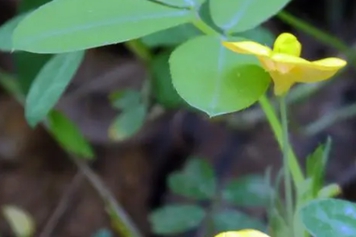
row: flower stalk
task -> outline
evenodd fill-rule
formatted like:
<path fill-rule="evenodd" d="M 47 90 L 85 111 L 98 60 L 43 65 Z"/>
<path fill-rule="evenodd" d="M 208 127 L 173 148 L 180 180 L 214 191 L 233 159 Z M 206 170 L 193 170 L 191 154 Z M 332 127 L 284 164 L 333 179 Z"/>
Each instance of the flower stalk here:
<path fill-rule="evenodd" d="M 265 113 L 268 120 L 283 153 L 283 161 L 284 181 L 286 212 L 286 220 L 290 229 L 290 236 L 294 235 L 295 212 L 296 208 L 293 199 L 293 187 L 292 178 L 296 190 L 297 198 L 300 193 L 300 185 L 305 180 L 298 161 L 291 148 L 289 138 L 286 97 L 294 84 L 299 83 L 313 83 L 327 80 L 333 76 L 348 63 L 342 59 L 332 57 L 314 61 L 309 61 L 301 57 L 302 46 L 295 36 L 289 33 L 282 33 L 276 39 L 272 49 L 253 41 L 227 42 L 222 43 L 226 48 L 236 53 L 253 55 L 259 60 L 260 64 L 270 76 L 274 84 L 274 94 L 279 98 L 281 119 L 279 120 L 271 104 L 264 94 L 259 101 L 262 108 Z M 252 230 L 245 230 L 234 232 L 225 232 L 215 237 L 266 237 L 266 235 Z"/>

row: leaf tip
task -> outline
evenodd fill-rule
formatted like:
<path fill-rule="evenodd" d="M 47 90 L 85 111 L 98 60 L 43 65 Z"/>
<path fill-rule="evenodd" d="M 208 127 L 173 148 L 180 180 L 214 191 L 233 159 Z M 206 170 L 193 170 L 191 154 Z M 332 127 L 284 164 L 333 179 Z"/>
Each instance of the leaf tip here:
<path fill-rule="evenodd" d="M 33 129 L 38 125 L 39 121 L 38 119 L 31 115 L 28 115 L 26 112 L 25 117 L 27 122 L 29 126 Z"/>

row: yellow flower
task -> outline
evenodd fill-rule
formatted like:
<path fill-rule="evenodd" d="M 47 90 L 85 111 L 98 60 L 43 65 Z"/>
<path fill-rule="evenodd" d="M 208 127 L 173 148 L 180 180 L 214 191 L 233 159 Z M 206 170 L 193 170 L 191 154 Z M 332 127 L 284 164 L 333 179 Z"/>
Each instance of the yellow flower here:
<path fill-rule="evenodd" d="M 272 49 L 255 42 L 250 41 L 232 42 L 223 42 L 223 45 L 227 48 L 238 53 L 255 55 L 259 60 L 262 66 L 270 75 L 274 83 L 274 93 L 277 95 L 282 95 L 288 92 L 292 85 L 296 83 L 312 83 L 325 80 L 333 76 L 342 68 L 348 64 L 344 60 L 337 58 L 327 58 L 315 61 L 309 61 L 300 57 L 302 46 L 295 36 L 289 33 L 283 33 L 277 37 L 272 50 Z"/>
<path fill-rule="evenodd" d="M 269 237 L 269 236 L 259 231 L 250 229 L 244 229 L 246 230 L 234 231 L 223 232 L 215 236 L 216 237 Z"/>

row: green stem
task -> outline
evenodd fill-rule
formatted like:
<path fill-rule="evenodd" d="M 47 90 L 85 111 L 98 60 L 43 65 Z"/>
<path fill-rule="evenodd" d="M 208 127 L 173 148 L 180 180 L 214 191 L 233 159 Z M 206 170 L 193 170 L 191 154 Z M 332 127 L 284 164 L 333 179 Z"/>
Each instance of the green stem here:
<path fill-rule="evenodd" d="M 200 30 L 202 32 L 207 35 L 219 36 L 220 34 L 216 31 L 210 26 L 203 21 L 198 15 L 195 20 L 192 22 L 194 26 Z"/>
<path fill-rule="evenodd" d="M 285 98 L 284 96 L 280 98 L 280 109 L 282 125 L 283 137 L 282 141 L 283 153 L 283 159 L 284 181 L 285 194 L 286 202 L 287 214 L 288 224 L 289 222 L 291 228 L 293 225 L 293 215 L 294 217 L 293 198 L 292 196 L 293 194 L 291 176 L 289 169 L 288 155 L 289 147 L 289 134 L 288 129 L 287 108 Z"/>
<path fill-rule="evenodd" d="M 136 39 L 137 40 L 133 40 L 125 42 L 125 46 L 139 58 L 145 63 L 147 63 L 151 61 L 153 57 L 152 53 L 150 51 L 140 40 Z"/>
<path fill-rule="evenodd" d="M 271 127 L 275 136 L 275 137 L 278 142 L 280 147 L 283 148 L 283 135 L 282 126 L 275 112 L 273 107 L 270 102 L 266 96 L 267 95 L 263 95 L 260 99 L 259 102 L 261 107 L 264 112 Z M 292 176 L 294 184 L 298 191 L 298 189 L 299 185 L 303 182 L 304 178 L 304 176 L 300 167 L 298 160 L 296 156 L 291 148 L 289 148 L 288 151 L 288 166 Z"/>

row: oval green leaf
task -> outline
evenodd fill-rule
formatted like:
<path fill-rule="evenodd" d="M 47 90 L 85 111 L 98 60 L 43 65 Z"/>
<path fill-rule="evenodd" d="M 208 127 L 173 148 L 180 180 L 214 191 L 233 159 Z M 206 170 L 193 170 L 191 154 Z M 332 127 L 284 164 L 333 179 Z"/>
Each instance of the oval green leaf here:
<path fill-rule="evenodd" d="M 53 56 L 54 55 L 48 54 L 37 54 L 25 52 L 15 52 L 13 55 L 16 66 L 17 72 L 17 76 L 21 89 L 26 96 L 28 93 L 32 83 L 38 74 L 39 72 L 44 66 Z"/>
<path fill-rule="evenodd" d="M 49 131 L 57 141 L 66 151 L 79 157 L 79 158 L 90 159 L 94 158 L 94 155 L 92 147 L 84 137 L 78 127 L 70 120 L 63 114 L 58 111 L 53 110 L 48 114 Z"/>
<path fill-rule="evenodd" d="M 188 10 L 172 8 L 148 1 L 136 0 L 106 0 L 104 5 L 101 1 L 93 0 L 62 0 L 58 1 L 52 1 L 39 8 L 23 20 L 14 31 L 14 49 L 38 53 L 60 53 L 80 50 L 122 42 L 137 38 L 187 22 L 191 19 L 193 12 Z"/>
<path fill-rule="evenodd" d="M 266 226 L 260 221 L 241 212 L 233 210 L 225 210 L 215 214 L 214 218 L 214 222 L 215 230 L 218 232 L 231 231 L 235 231 L 243 229 L 254 229 L 262 231 L 266 231 Z"/>
<path fill-rule="evenodd" d="M 121 141 L 131 137 L 137 133 L 142 127 L 144 123 L 146 118 L 147 110 L 146 106 L 144 104 L 140 104 L 136 106 L 125 110 L 117 117 L 111 126 L 110 125 L 109 132 L 110 138 L 117 141 Z"/>
<path fill-rule="evenodd" d="M 23 1 L 19 2 L 18 11 L 21 13 L 37 8 L 53 0 L 21 0 Z"/>
<path fill-rule="evenodd" d="M 183 171 L 174 173 L 170 175 L 168 180 L 168 184 L 170 188 L 174 193 L 187 197 L 195 199 L 200 200 L 208 199 L 213 197 L 216 191 L 216 181 L 214 172 L 213 168 L 206 160 L 200 159 L 195 158 L 188 161 L 190 162 L 185 166 Z"/>
<path fill-rule="evenodd" d="M 21 89 L 24 95 L 28 95 L 27 94 L 33 81 L 41 69 L 53 55 L 49 54 L 42 55 L 38 54 L 34 54 L 25 52 L 17 52 L 13 54 L 16 69 L 17 77 L 21 87 Z M 53 0 L 20 0 L 18 7 L 18 12 L 21 14 L 28 14 L 39 7 Z M 13 44 L 13 33 L 11 36 L 12 46 L 12 50 L 15 50 Z"/>
<path fill-rule="evenodd" d="M 173 47 L 178 45 L 194 37 L 203 35 L 197 28 L 190 23 L 186 23 L 181 25 L 151 34 L 146 36 L 142 38 L 142 41 L 146 46 L 151 47 Z"/>
<path fill-rule="evenodd" d="M 275 37 L 272 33 L 272 32 L 265 28 L 260 26 L 258 27 L 257 27 L 247 31 L 237 33 L 236 36 L 236 37 L 243 38 L 258 42 L 259 43 L 267 46 L 272 47 L 275 39 Z M 228 40 L 230 41 L 234 41 L 234 39 L 232 38 Z"/>
<path fill-rule="evenodd" d="M 300 210 L 302 221 L 307 230 L 315 237 L 352 237 L 356 236 L 356 204 L 347 201 L 335 199 L 324 199 L 312 201 Z"/>
<path fill-rule="evenodd" d="M 14 30 L 17 26 L 24 18 L 27 14 L 28 13 L 24 13 L 16 16 L 9 20 L 0 27 L 0 51 L 9 52 L 10 52 L 13 50 L 12 39 L 13 32 Z"/>
<path fill-rule="evenodd" d="M 262 94 L 266 91 L 270 81 L 269 75 L 260 67 L 256 58 L 252 56 L 246 55 L 236 54 L 222 46 L 220 40 L 211 36 L 202 36 L 188 41 L 180 46 L 171 54 L 170 61 L 170 65 L 173 83 L 179 95 L 188 103 L 192 106 L 206 112 L 210 117 L 242 110 L 251 105 L 259 99 Z"/>
<path fill-rule="evenodd" d="M 157 56 L 152 60 L 150 67 L 153 75 L 152 80 L 152 90 L 154 95 L 158 102 L 166 108 L 171 109 L 176 108 L 180 106 L 186 105 L 183 99 L 179 96 L 172 83 L 172 79 L 169 67 L 169 63 L 168 63 L 170 55 L 169 53 L 165 53 Z"/>
<path fill-rule="evenodd" d="M 127 90 L 123 90 L 115 92 L 110 95 L 111 102 L 114 107 L 123 110 L 128 110 L 135 107 L 140 105 L 142 101 L 142 96 L 140 92 L 141 91 L 136 90 L 128 89 Z"/>
<path fill-rule="evenodd" d="M 151 214 L 149 218 L 152 225 L 153 231 L 156 234 L 163 235 L 178 234 L 189 230 L 193 228 L 198 226 L 202 221 L 206 215 L 205 210 L 198 206 L 192 205 L 169 205 L 156 210 Z"/>
<path fill-rule="evenodd" d="M 257 175 L 249 175 L 238 179 L 230 181 L 226 186 L 223 192 L 224 201 L 225 200 L 236 205 L 243 206 L 267 206 L 270 202 L 271 193 L 273 192 L 272 187 L 269 187 L 263 176 Z"/>
<path fill-rule="evenodd" d="M 265 0 L 210 0 L 210 4 L 211 14 L 212 18 L 217 25 L 226 31 L 240 32 L 248 30 L 254 28 L 267 20 L 276 14 L 288 4 L 292 0 L 269 0 L 267 4 Z"/>
<path fill-rule="evenodd" d="M 77 52 L 56 55 L 47 62 L 38 74 L 31 86 L 26 99 L 25 110 L 25 115 L 28 122 L 31 126 L 37 125 L 41 120 L 45 118 L 48 113 L 55 105 L 67 87 L 82 62 L 84 55 L 84 51 L 79 51 Z"/>

